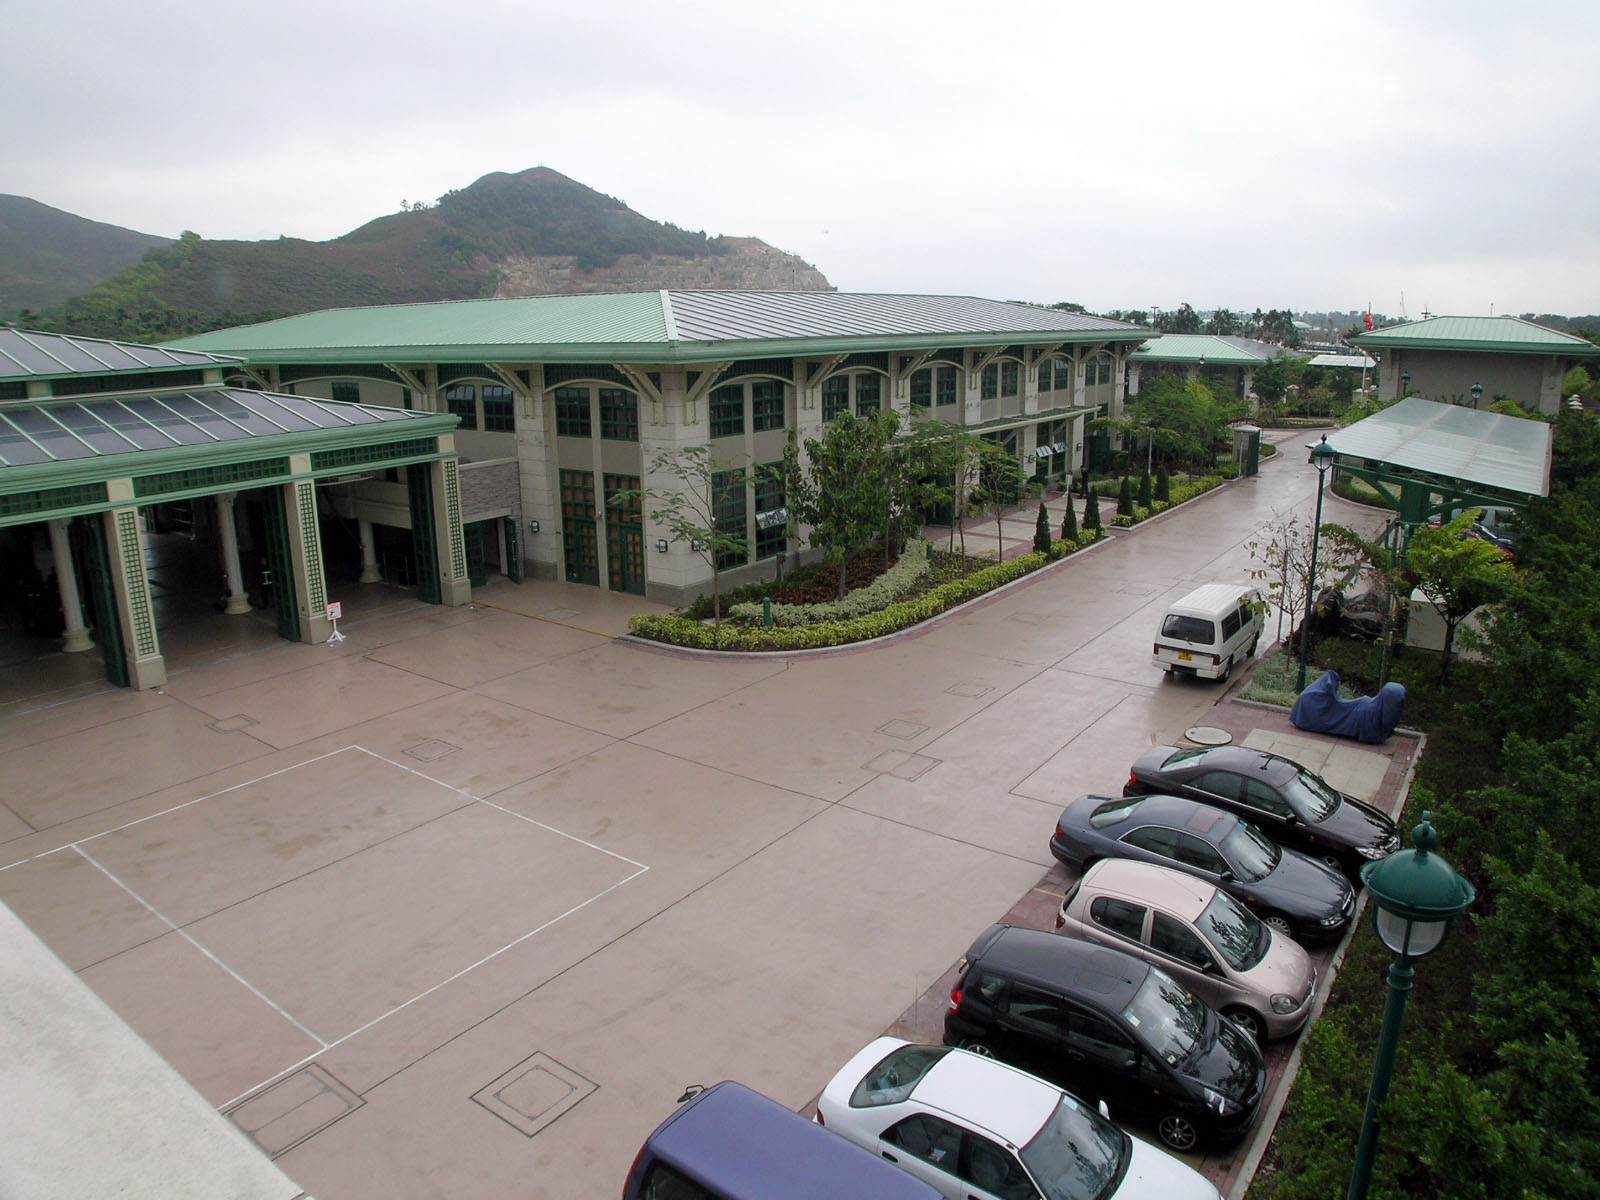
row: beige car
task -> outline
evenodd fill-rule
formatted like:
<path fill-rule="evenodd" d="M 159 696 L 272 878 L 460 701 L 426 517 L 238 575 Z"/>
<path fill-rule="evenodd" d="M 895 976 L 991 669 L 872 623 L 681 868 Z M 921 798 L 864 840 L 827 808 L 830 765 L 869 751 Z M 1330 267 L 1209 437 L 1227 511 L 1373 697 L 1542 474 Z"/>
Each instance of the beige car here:
<path fill-rule="evenodd" d="M 1289 1035 L 1301 1028 L 1309 1016 L 1317 974 L 1305 950 L 1289 938 L 1273 932 L 1234 898 L 1192 875 L 1142 861 L 1107 859 L 1094 864 L 1066 894 L 1057 919 L 1057 929 L 1065 934 L 1132 953 L 1162 968 L 1212 1007 L 1250 1032 L 1259 1041 Z"/>

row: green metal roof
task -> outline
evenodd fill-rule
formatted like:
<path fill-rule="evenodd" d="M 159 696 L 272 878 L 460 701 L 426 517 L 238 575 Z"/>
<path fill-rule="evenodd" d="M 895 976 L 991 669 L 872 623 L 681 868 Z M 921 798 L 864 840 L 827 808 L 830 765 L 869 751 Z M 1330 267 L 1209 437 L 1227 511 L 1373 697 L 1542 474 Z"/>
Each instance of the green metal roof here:
<path fill-rule="evenodd" d="M 1349 340 L 1366 349 L 1406 348 L 1525 354 L 1554 354 L 1569 357 L 1600 357 L 1600 347 L 1583 338 L 1549 329 L 1518 317 L 1484 317 L 1442 316 L 1356 335 Z"/>
<path fill-rule="evenodd" d="M 1148 332 L 1127 323 L 1030 305 L 971 297 L 803 292 L 664 291 L 640 293 L 567 295 L 327 310 L 168 342 L 169 349 L 236 354 L 253 363 L 330 363 L 381 360 L 401 362 L 481 362 L 485 361 L 687 363 L 739 358 L 941 348 L 952 344 L 1131 342 L 1143 340 Z"/>
<path fill-rule="evenodd" d="M 197 369 L 238 364 L 238 359 L 216 354 L 0 327 L 0 381 L 40 380 L 81 375 L 105 376 L 133 372 L 143 373 Z"/>
<path fill-rule="evenodd" d="M 1339 460 L 1360 459 L 1444 479 L 1533 496 L 1548 496 L 1553 429 L 1548 422 L 1448 405 L 1412 396 L 1327 437 Z"/>
<path fill-rule="evenodd" d="M 1256 367 L 1275 359 L 1281 347 L 1248 339 L 1210 335 L 1164 334 L 1151 339 L 1130 357 L 1131 361 L 1144 362 L 1204 363 L 1208 365 Z"/>

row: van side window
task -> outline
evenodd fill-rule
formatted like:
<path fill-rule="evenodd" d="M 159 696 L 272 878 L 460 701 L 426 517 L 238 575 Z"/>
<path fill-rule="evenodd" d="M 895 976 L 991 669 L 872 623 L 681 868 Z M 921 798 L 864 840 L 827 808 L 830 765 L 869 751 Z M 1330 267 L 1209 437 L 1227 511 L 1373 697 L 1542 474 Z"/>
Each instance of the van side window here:
<path fill-rule="evenodd" d="M 1141 941 L 1145 912 L 1145 907 L 1108 897 L 1100 897 L 1093 901 L 1091 908 L 1091 918 L 1098 925 L 1136 941 Z"/>
<path fill-rule="evenodd" d="M 1237 634 L 1242 626 L 1241 613 L 1237 609 L 1223 618 L 1223 641 L 1228 640 Z"/>
<path fill-rule="evenodd" d="M 643 1181 L 640 1193 L 641 1200 L 717 1200 L 716 1195 L 665 1163 L 658 1161 L 649 1168 Z"/>

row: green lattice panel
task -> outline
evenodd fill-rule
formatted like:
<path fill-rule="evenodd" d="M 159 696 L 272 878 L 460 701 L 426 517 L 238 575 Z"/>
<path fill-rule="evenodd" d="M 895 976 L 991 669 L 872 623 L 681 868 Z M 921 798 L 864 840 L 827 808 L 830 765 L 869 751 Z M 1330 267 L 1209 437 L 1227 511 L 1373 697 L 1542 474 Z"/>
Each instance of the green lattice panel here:
<path fill-rule="evenodd" d="M 448 528 L 450 543 L 451 578 L 458 579 L 466 577 L 467 573 L 466 551 L 461 522 L 461 508 L 457 464 L 455 459 L 447 459 L 442 462 L 444 480 Z"/>
<path fill-rule="evenodd" d="M 134 484 L 135 496 L 148 497 L 192 491 L 221 490 L 233 485 L 289 475 L 289 461 L 284 456 L 245 462 L 135 477 Z"/>
<path fill-rule="evenodd" d="M 151 607 L 142 551 L 139 539 L 137 513 L 132 510 L 121 510 L 115 513 L 118 541 L 127 593 L 136 653 L 139 658 L 153 657 L 157 649 L 154 620 Z"/>
<path fill-rule="evenodd" d="M 547 364 L 545 368 L 545 384 L 546 388 L 573 381 L 594 381 L 613 382 L 629 387 L 633 386 L 629 378 L 610 364 Z"/>
<path fill-rule="evenodd" d="M 313 452 L 311 456 L 312 469 L 316 472 L 333 469 L 342 469 L 369 465 L 374 463 L 432 455 L 438 452 L 437 439 L 429 437 L 382 444 Z"/>
<path fill-rule="evenodd" d="M 296 483 L 296 502 L 307 585 L 309 614 L 314 621 L 326 609 L 326 592 L 321 551 L 314 485 L 308 482 Z"/>
<path fill-rule="evenodd" d="M 87 507 L 107 503 L 107 494 L 104 484 L 96 484 L 48 489 L 0 496 L 0 518 Z"/>

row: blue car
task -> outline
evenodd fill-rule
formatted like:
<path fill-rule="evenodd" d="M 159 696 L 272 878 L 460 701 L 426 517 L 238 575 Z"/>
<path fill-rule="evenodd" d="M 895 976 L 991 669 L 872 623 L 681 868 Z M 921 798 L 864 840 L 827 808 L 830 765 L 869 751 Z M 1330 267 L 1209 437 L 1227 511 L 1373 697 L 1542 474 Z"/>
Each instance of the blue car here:
<path fill-rule="evenodd" d="M 1103 796 L 1086 794 L 1063 811 L 1051 840 L 1051 851 L 1063 864 L 1082 870 L 1102 858 L 1123 858 L 1153 863 L 1196 875 L 1244 903 L 1263 922 L 1304 944 L 1331 940 L 1343 934 L 1353 912 L 1355 893 L 1340 870 L 1272 841 L 1257 827 L 1233 813 L 1189 799 L 1167 795 Z"/>

